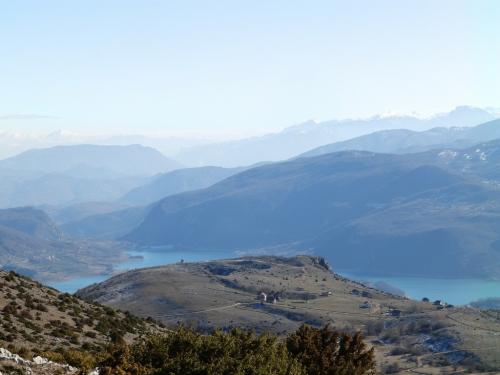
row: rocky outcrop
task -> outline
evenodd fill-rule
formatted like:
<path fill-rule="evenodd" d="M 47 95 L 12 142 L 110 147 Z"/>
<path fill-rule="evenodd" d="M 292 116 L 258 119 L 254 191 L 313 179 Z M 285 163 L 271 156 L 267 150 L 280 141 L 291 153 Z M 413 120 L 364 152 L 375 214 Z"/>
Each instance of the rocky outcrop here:
<path fill-rule="evenodd" d="M 42 375 L 55 373 L 74 374 L 78 373 L 78 369 L 69 365 L 62 365 L 48 360 L 39 356 L 35 357 L 31 360 L 24 359 L 18 355 L 12 353 L 4 348 L 0 348 L 0 368 L 7 367 L 18 366 L 20 371 L 22 369 L 23 373 L 37 375 Z M 93 370 L 93 375 L 98 375 L 98 370 Z M 4 375 L 1 371 L 0 375 Z"/>
<path fill-rule="evenodd" d="M 311 256 L 311 258 L 314 263 L 315 264 L 323 268 L 328 271 L 333 273 L 333 270 L 331 266 L 328 261 L 324 258 L 319 256 Z"/>

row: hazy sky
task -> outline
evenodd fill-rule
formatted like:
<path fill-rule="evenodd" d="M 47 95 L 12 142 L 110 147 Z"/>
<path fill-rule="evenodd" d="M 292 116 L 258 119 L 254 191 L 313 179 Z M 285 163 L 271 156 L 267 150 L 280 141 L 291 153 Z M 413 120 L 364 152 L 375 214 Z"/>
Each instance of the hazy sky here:
<path fill-rule="evenodd" d="M 274 130 L 313 118 L 321 120 L 366 117 L 392 110 L 407 113 L 414 111 L 424 115 L 448 111 L 459 105 L 500 106 L 500 1 L 461 0 L 329 1 L 256 0 L 200 1 L 136 1 L 76 0 L 48 1 L 0 0 L 0 131 L 47 133 L 61 128 L 74 132 L 130 133 L 166 131 L 203 131 Z"/>

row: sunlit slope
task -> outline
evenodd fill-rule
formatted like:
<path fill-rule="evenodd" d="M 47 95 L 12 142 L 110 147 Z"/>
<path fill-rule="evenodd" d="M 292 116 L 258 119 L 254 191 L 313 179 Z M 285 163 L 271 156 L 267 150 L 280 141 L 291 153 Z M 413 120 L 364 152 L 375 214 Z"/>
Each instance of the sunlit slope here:
<path fill-rule="evenodd" d="M 480 365 L 498 373 L 500 338 L 498 334 L 500 323 L 498 311 L 438 305 L 428 302 L 413 301 L 401 298 L 366 287 L 333 273 L 327 262 L 316 256 L 299 256 L 288 258 L 266 256 L 191 263 L 179 263 L 130 271 L 80 290 L 78 294 L 117 309 L 126 310 L 143 317 L 151 316 L 170 326 L 193 324 L 196 329 L 211 331 L 216 328 L 230 330 L 232 326 L 261 331 L 268 330 L 283 336 L 296 330 L 302 322 L 320 327 L 329 322 L 332 328 L 350 332 L 361 330 L 367 342 L 374 346 L 380 365 L 384 367 L 395 362 L 403 369 L 412 369 L 419 373 L 418 367 L 425 367 L 426 373 L 453 373 L 453 368 L 463 370 L 467 363 Z M 266 292 L 266 302 L 258 298 L 261 292 Z"/>

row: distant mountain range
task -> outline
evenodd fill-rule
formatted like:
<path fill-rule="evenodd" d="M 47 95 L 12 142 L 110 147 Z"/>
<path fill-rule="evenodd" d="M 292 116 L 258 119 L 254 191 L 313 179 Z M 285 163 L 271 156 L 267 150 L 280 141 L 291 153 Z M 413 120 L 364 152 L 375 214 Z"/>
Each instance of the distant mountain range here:
<path fill-rule="evenodd" d="M 147 216 L 155 204 L 145 206 L 135 206 L 119 210 L 115 210 L 103 213 L 98 213 L 86 216 L 85 217 L 65 222 L 60 225 L 61 229 L 70 236 L 77 238 L 86 238 L 90 237 L 95 238 L 112 240 L 121 237 L 137 227 Z"/>
<path fill-rule="evenodd" d="M 52 220 L 58 225 L 65 223 L 78 221 L 90 216 L 98 214 L 104 214 L 125 209 L 130 207 L 130 205 L 126 203 L 122 204 L 109 202 L 93 201 L 88 201 L 86 202 L 78 203 L 61 208 L 49 207 L 44 207 L 44 208 Z"/>
<path fill-rule="evenodd" d="M 500 273 L 500 237 L 497 230 L 500 223 L 500 139 L 459 151 L 447 149 L 407 155 L 379 154 L 355 151 L 334 153 L 263 166 L 240 173 L 203 190 L 175 195 L 161 200 L 136 229 L 121 239 L 144 245 L 178 244 L 191 247 L 249 251 L 254 249 L 309 251 L 325 256 L 338 269 L 350 269 L 373 275 L 382 274 L 442 277 L 498 277 Z"/>
<path fill-rule="evenodd" d="M 107 201 L 111 202 L 119 198 L 132 189 L 150 182 L 153 176 L 159 173 L 171 171 L 182 166 L 164 156 L 156 150 L 138 145 L 124 146 L 110 146 L 79 145 L 75 146 L 59 146 L 51 148 L 30 150 L 11 158 L 0 161 L 0 207 L 10 207 L 31 205 L 35 206 L 48 205 L 56 206 L 73 204 L 88 201 Z"/>
<path fill-rule="evenodd" d="M 70 277 L 81 276 L 98 275 L 111 272 L 115 263 L 127 261 L 127 256 L 123 255 L 125 244 L 97 241 L 92 239 L 78 240 L 71 239 L 63 233 L 44 211 L 31 207 L 0 209 L 0 268 L 4 270 L 14 270 L 28 276 L 36 276 L 39 280 L 55 281 Z"/>
<path fill-rule="evenodd" d="M 156 176 L 151 182 L 131 190 L 114 202 L 92 201 L 73 204 L 62 208 L 47 207 L 48 214 L 69 234 L 75 237 L 95 237 L 112 239 L 125 234 L 139 225 L 151 208 L 149 205 L 165 197 L 187 191 L 197 190 L 208 187 L 228 177 L 250 168 L 250 167 L 229 168 L 213 167 L 202 167 L 198 168 L 181 169 Z"/>
<path fill-rule="evenodd" d="M 115 179 L 103 179 L 75 178 L 62 173 L 50 173 L 37 178 L 31 178 L 27 177 L 22 179 L 15 175 L 3 181 L 4 185 L 0 189 L 0 201 L 3 207 L 11 207 L 31 205 L 38 206 L 44 205 L 55 206 L 65 206 L 77 203 L 91 201 L 114 201 L 131 189 L 149 182 L 151 178 L 131 177 L 126 177 Z M 0 177 L 4 174 L 1 170 Z"/>
<path fill-rule="evenodd" d="M 11 170 L 32 171 L 48 173 L 67 172 L 74 175 L 80 168 L 86 175 L 89 169 L 93 168 L 107 172 L 111 171 L 128 176 L 148 176 L 163 172 L 167 172 L 183 167 L 178 163 L 169 159 L 153 148 L 144 147 L 139 145 L 117 146 L 76 145 L 74 146 L 60 146 L 44 149 L 33 149 L 7 159 L 0 160 L 0 170 Z"/>
<path fill-rule="evenodd" d="M 382 153 L 399 153 L 399 154 L 420 152 L 433 149 L 446 148 L 466 148 L 483 141 L 488 141 L 500 138 L 500 120 L 494 120 L 489 122 L 472 127 L 434 128 L 426 131 L 418 132 L 405 129 L 400 129 L 381 131 L 369 134 L 344 141 L 322 146 L 299 155 L 298 157 L 309 157 L 334 152 L 348 150 L 357 150 L 370 151 Z"/>
<path fill-rule="evenodd" d="M 239 165 L 251 159 L 263 160 L 273 153 L 281 158 L 293 148 L 294 160 L 258 166 L 226 168 L 210 166 L 186 169 L 153 149 L 141 146 L 99 146 L 91 145 L 63 146 L 26 152 L 0 162 L 0 207 L 37 206 L 47 211 L 54 222 L 43 212 L 32 208 L 0 210 L 0 227 L 5 233 L 3 245 L 11 237 L 7 250 L 23 244 L 23 253 L 41 246 L 38 240 L 43 239 L 52 253 L 57 253 L 62 233 L 77 238 L 119 239 L 147 246 L 166 245 L 249 252 L 311 252 L 327 257 L 335 267 L 370 275 L 408 275 L 410 271 L 404 268 L 404 261 L 411 261 L 413 275 L 439 277 L 500 277 L 500 236 L 497 232 L 500 213 L 500 120 L 491 120 L 496 114 L 470 107 L 458 107 L 455 111 L 425 120 L 410 116 L 386 115 L 364 120 L 301 124 L 267 136 L 207 147 L 218 152 L 217 156 Z M 308 146 L 333 138 L 389 126 L 428 130 L 397 129 L 380 131 L 313 149 Z M 486 118 L 492 121 L 473 126 L 464 126 Z M 14 263 L 20 260 L 9 250 Z M 296 151 L 306 147 L 308 151 L 301 154 Z"/>
<path fill-rule="evenodd" d="M 253 164 L 262 161 L 279 161 L 288 159 L 317 147 L 349 139 L 378 131 L 394 129 L 403 129 L 415 131 L 422 131 L 434 128 L 466 127 L 473 126 L 493 120 L 499 116 L 496 112 L 488 111 L 473 107 L 461 106 L 450 112 L 425 119 L 414 116 L 399 115 L 392 113 L 385 115 L 378 115 L 367 119 L 347 120 L 337 120 L 321 122 L 311 121 L 289 127 L 278 133 L 274 133 L 263 136 L 215 144 L 202 145 L 182 150 L 179 154 L 174 156 L 175 160 L 187 166 L 196 166 L 211 165 L 229 167 Z M 478 141 L 487 140 L 479 137 Z"/>
<path fill-rule="evenodd" d="M 6 227 L 40 239 L 58 239 L 63 237 L 63 233 L 44 211 L 30 207 L 22 207 L 18 208 L 4 209 L 0 210 L 0 226 Z"/>
<path fill-rule="evenodd" d="M 148 184 L 132 189 L 116 201 L 118 203 L 127 203 L 137 205 L 146 205 L 160 200 L 165 197 L 183 192 L 206 188 L 226 178 L 253 167 L 248 167 L 225 168 L 219 167 L 201 167 L 197 168 L 181 169 L 160 175 Z"/>
<path fill-rule="evenodd" d="M 46 135 L 37 135 L 25 134 L 0 130 L 0 159 L 11 157 L 27 150 L 34 149 L 48 148 L 61 145 L 82 145 L 82 144 L 127 146 L 128 145 L 139 144 L 145 147 L 150 147 L 156 149 L 165 155 L 172 155 L 178 153 L 180 149 L 214 142 L 199 136 L 187 137 L 175 136 L 154 138 L 141 135 L 122 135 L 118 134 L 114 135 L 101 134 L 96 135 L 88 134 L 76 134 L 66 130 L 58 130 Z"/>

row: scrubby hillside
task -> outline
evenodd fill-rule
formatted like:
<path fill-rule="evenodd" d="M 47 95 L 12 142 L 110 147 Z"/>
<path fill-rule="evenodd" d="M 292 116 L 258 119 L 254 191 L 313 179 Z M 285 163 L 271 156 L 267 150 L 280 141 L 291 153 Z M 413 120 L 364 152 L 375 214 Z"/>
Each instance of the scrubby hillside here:
<path fill-rule="evenodd" d="M 296 331 L 303 322 L 319 328 L 329 323 L 333 329 L 354 333 L 361 329 L 368 342 L 374 345 L 381 372 L 388 373 L 395 368 L 410 369 L 426 366 L 452 372 L 454 367 L 461 370 L 483 368 L 500 370 L 500 357 L 496 349 L 500 348 L 500 337 L 493 333 L 500 332 L 500 316 L 498 311 L 453 306 L 443 303 L 412 301 L 369 288 L 335 274 L 323 258 L 314 256 L 298 256 L 291 258 L 269 257 L 255 257 L 194 263 L 183 263 L 133 270 L 116 276 L 104 282 L 82 289 L 78 294 L 114 308 L 127 309 L 142 317 L 150 316 L 170 326 L 192 323 L 197 330 L 210 332 L 218 328 L 226 332 L 236 327 L 254 330 L 258 333 L 269 331 L 285 336 Z"/>
<path fill-rule="evenodd" d="M 93 356 L 100 352 L 104 347 L 112 342 L 123 339 L 130 342 L 139 335 L 159 329 L 151 319 L 148 321 L 138 318 L 127 312 L 119 312 L 94 302 L 85 301 L 79 297 L 61 293 L 32 280 L 12 272 L 0 271 L 0 346 L 28 360 L 37 355 L 56 361 L 82 367 L 89 365 Z"/>

